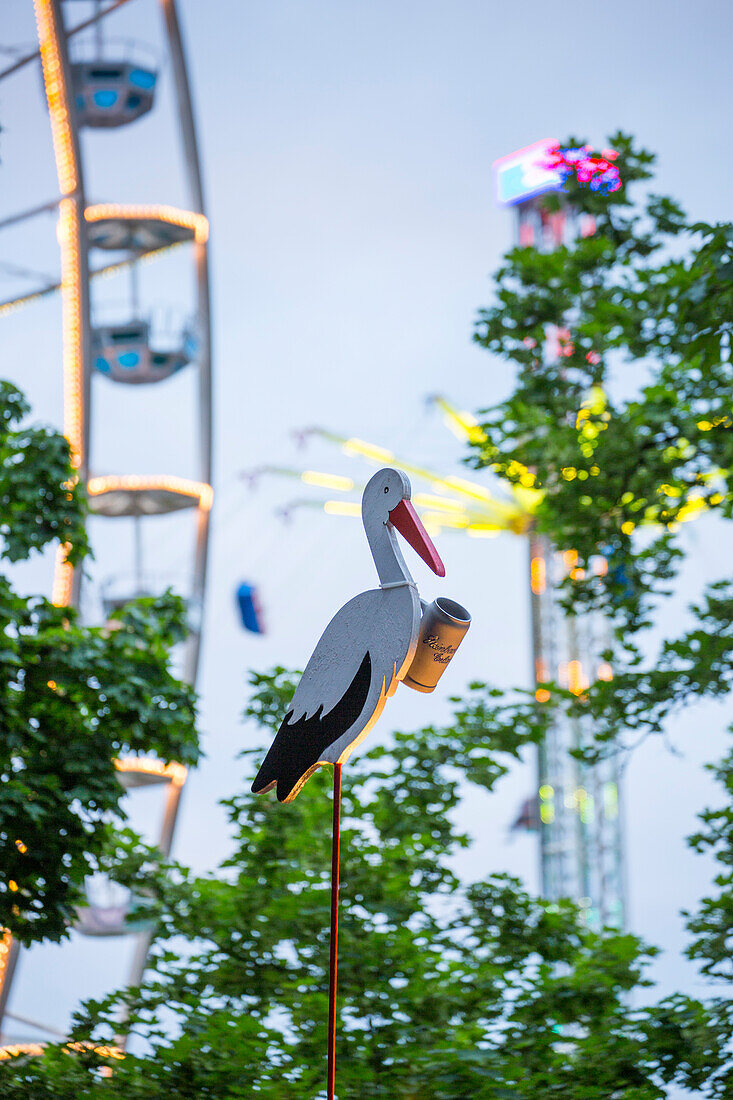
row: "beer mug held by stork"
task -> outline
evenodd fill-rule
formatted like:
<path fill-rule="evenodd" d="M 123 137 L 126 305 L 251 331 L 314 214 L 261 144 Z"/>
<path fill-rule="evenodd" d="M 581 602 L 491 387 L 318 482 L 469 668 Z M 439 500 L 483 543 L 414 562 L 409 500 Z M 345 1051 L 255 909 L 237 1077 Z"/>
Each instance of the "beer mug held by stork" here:
<path fill-rule="evenodd" d="M 428 693 L 434 690 L 445 669 L 457 650 L 471 623 L 471 615 L 462 605 L 445 597 L 439 597 L 430 604 L 424 605 L 416 651 L 403 683 L 415 690 Z"/>

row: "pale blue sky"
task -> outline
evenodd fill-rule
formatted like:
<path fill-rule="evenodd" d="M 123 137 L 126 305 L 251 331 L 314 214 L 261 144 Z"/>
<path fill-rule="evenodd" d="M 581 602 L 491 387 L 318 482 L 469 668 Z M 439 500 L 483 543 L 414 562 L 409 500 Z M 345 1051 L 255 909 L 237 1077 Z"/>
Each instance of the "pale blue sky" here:
<path fill-rule="evenodd" d="M 236 480 L 237 471 L 262 463 L 301 463 L 345 472 L 347 461 L 321 444 L 300 455 L 288 433 L 318 423 L 445 467 L 460 459 L 461 449 L 422 403 L 426 393 L 444 392 L 466 409 L 488 405 L 505 393 L 511 372 L 470 343 L 474 312 L 491 298 L 489 276 L 511 239 L 511 217 L 494 206 L 490 164 L 499 156 L 541 137 L 576 134 L 601 143 L 614 128 L 630 129 L 659 154 L 658 188 L 675 194 L 696 218 L 730 218 L 731 7 L 722 0 L 523 3 L 417 0 L 180 0 L 199 124 L 212 231 L 218 492 L 201 690 L 205 761 L 186 789 L 175 854 L 199 868 L 211 867 L 227 850 L 226 826 L 215 801 L 237 788 L 242 767 L 232 759 L 256 734 L 240 724 L 247 667 L 303 663 L 330 614 L 355 591 L 372 584 L 371 564 L 358 526 L 302 512 L 288 528 L 277 525 L 272 509 L 293 494 L 291 486 L 266 481 L 253 497 Z M 667 950 L 655 968 L 664 988 L 700 989 L 690 965 L 680 961 L 679 907 L 692 905 L 709 880 L 710 866 L 687 852 L 683 840 L 705 800 L 718 798 L 699 765 L 721 754 L 727 708 L 711 707 L 675 725 L 676 757 L 658 742 L 642 746 L 628 768 L 626 802 L 632 928 Z M 473 676 L 506 684 L 526 681 L 529 667 L 524 545 L 511 537 L 472 543 L 444 534 L 440 543 L 448 574 L 441 587 L 421 565 L 415 571 L 426 597 L 444 592 L 470 607 L 476 623 L 436 697 L 399 691 L 374 736 L 445 717 L 447 695 Z M 181 376 L 154 390 L 124 395 L 103 380 L 96 387 L 94 469 L 192 473 L 192 378 Z M 159 110 L 123 132 L 86 136 L 90 198 L 185 203 L 170 121 L 170 73 L 163 67 Z M 0 86 L 0 216 L 54 195 L 53 168 L 37 70 Z M 78 941 L 63 950 L 42 950 L 25 957 L 12 1008 L 62 1027 L 76 996 L 100 992 L 122 977 L 126 950 Z M 40 417 L 60 422 L 59 302 L 49 301 L 2 320 L 2 373 L 26 387 Z M 535 843 L 524 835 L 508 840 L 507 826 L 533 781 L 530 768 L 516 768 L 490 800 L 471 794 L 463 813 L 477 844 L 460 862 L 467 875 L 508 868 L 536 887 Z M 731 535 L 705 519 L 686 534 L 692 553 L 682 588 L 686 596 L 729 567 Z M 152 265 L 142 278 L 146 301 L 186 306 L 190 276 L 181 256 Z M 259 582 L 272 631 L 264 640 L 243 635 L 233 614 L 233 588 L 244 576 Z M 41 264 L 54 261 L 53 224 L 48 221 L 2 240 L 8 260 Z M 159 15 L 152 0 L 135 0 L 109 22 L 112 34 L 160 42 Z M 3 43 L 29 42 L 33 34 L 31 0 L 5 0 L 0 18 Z M 147 543 L 159 573 L 180 557 L 181 528 L 159 524 Z M 98 576 L 126 568 L 119 530 L 99 527 Z M 101 294 L 111 307 L 124 298 L 124 284 L 108 283 Z M 39 567 L 26 573 L 27 583 L 46 583 Z M 681 601 L 667 617 L 670 630 L 679 623 Z M 65 5 L 81 16 L 85 3 Z"/>

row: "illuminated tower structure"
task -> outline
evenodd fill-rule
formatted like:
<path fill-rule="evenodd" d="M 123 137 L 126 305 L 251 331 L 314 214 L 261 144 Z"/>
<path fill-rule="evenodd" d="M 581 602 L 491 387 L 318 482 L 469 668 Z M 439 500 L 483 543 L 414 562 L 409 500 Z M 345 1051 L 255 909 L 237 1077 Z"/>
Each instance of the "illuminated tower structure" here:
<path fill-rule="evenodd" d="M 202 636 L 212 490 L 211 355 L 208 232 L 190 86 L 175 0 L 146 0 L 145 6 L 160 10 L 167 76 L 173 87 L 173 134 L 179 143 L 188 208 L 182 209 L 165 201 L 144 205 L 125 201 L 89 202 L 89 169 L 101 146 L 89 135 L 105 130 L 105 142 L 114 145 L 116 133 L 132 124 L 145 127 L 145 117 L 158 106 L 159 68 L 140 49 L 107 37 L 105 24 L 128 0 L 95 0 L 92 5 L 59 0 L 33 0 L 39 47 L 0 72 L 3 81 L 28 65 L 40 65 L 57 176 L 57 195 L 47 203 L 3 219 L 0 228 L 24 226 L 41 215 L 57 212 L 58 267 L 30 289 L 23 287 L 0 304 L 0 315 L 44 296 L 60 291 L 64 427 L 75 469 L 88 490 L 92 542 L 101 541 L 104 524 L 115 525 L 119 535 L 94 555 L 102 570 L 115 571 L 97 591 L 59 553 L 53 584 L 54 603 L 79 607 L 83 622 L 113 621 L 115 612 L 127 601 L 140 595 L 158 595 L 172 581 L 165 556 L 160 554 L 160 524 L 179 523 L 177 542 L 187 557 L 180 590 L 188 605 L 188 635 L 175 659 L 180 676 L 190 684 L 196 684 Z M 133 473 L 138 440 L 135 401 L 152 400 L 152 389 L 183 370 L 196 374 L 185 398 L 194 402 L 193 429 L 186 443 L 194 477 L 182 477 L 166 468 L 149 474 Z M 119 953 L 123 940 L 134 939 L 128 982 L 139 985 L 146 965 L 153 929 L 142 917 L 136 924 L 125 919 L 135 910 L 135 899 L 105 879 L 88 885 L 86 906 L 78 910 L 75 935 L 111 938 L 111 953 Z M 174 249 L 189 268 L 193 317 L 162 332 L 141 300 L 139 278 L 141 265 Z M 116 760 L 120 781 L 128 792 L 157 786 L 164 797 L 154 842 L 165 855 L 171 850 L 187 768 L 145 756 Z M 19 949 L 6 932 L 0 941 L 0 1028 L 4 1015 L 56 1035 L 54 1030 L 6 1011 Z M 123 450 L 114 460 L 120 471 L 99 473 L 96 445 L 112 427 L 104 411 L 125 427 Z M 104 317 L 100 278 L 120 272 L 130 280 L 121 314 Z M 160 422 L 156 438 L 163 465 L 181 424 L 172 414 Z M 101 401 L 100 387 L 115 386 L 117 401 Z M 167 160 L 160 164 L 159 179 L 168 186 L 172 170 Z M 124 550 L 124 526 L 132 535 L 128 561 Z M 134 820 L 134 794 L 126 806 Z M 185 518 L 171 521 L 158 518 L 174 514 Z M 103 560 L 113 547 L 114 559 Z"/>
<path fill-rule="evenodd" d="M 589 741 L 591 732 L 583 722 L 559 717 L 551 725 L 544 741 L 538 748 L 536 814 L 529 814 L 529 823 L 538 829 L 542 894 L 550 900 L 568 896 L 580 904 L 591 927 L 625 925 L 625 879 L 618 756 L 614 755 L 592 766 L 584 765 L 570 754 Z M 546 682 L 554 681 L 578 695 L 595 679 L 612 679 L 612 668 L 600 658 L 608 640 L 608 628 L 601 615 L 567 616 L 560 606 L 559 589 L 564 578 L 576 568 L 576 553 L 570 548 L 558 552 L 543 536 L 529 532 L 529 558 L 533 672 L 538 700 L 546 698 Z M 494 164 L 498 202 L 515 208 L 516 245 L 550 251 L 596 231 L 593 219 L 562 203 L 558 211 L 546 211 L 541 198 L 549 191 L 560 191 L 563 182 L 557 171 L 547 167 L 547 151 L 554 142 L 542 141 L 500 159 Z M 548 331 L 544 355 L 555 358 L 562 354 L 562 330 Z M 599 573 L 607 570 L 608 564 L 600 554 L 595 563 Z"/>

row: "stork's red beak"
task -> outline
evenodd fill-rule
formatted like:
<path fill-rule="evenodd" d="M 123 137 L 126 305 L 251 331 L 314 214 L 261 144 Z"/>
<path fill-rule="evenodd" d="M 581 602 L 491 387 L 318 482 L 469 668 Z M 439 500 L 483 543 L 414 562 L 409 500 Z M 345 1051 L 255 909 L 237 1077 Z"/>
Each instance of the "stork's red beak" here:
<path fill-rule="evenodd" d="M 389 512 L 389 520 L 432 570 L 440 577 L 445 577 L 445 567 L 437 551 L 414 508 L 409 500 L 404 499 Z"/>

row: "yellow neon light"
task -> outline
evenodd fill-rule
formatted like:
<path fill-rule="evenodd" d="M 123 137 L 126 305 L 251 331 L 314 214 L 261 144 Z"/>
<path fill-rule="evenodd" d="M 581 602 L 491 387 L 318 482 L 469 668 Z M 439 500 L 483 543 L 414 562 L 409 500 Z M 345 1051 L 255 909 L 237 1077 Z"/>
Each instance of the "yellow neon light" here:
<path fill-rule="evenodd" d="M 575 695 L 580 695 L 587 689 L 588 683 L 584 674 L 581 662 L 576 659 L 568 662 L 567 668 L 568 690 Z"/>
<path fill-rule="evenodd" d="M 84 422 L 83 389 L 82 336 L 80 262 L 78 247 L 79 226 L 76 203 L 71 199 L 63 199 L 59 205 L 58 239 L 60 245 L 63 346 L 64 404 L 64 432 L 70 444 L 72 465 L 77 469 L 81 463 L 83 450 L 83 428 Z"/>
<path fill-rule="evenodd" d="M 458 529 L 467 529 L 470 525 L 469 519 L 464 515 L 454 515 L 445 513 L 431 512 L 423 512 L 420 517 L 423 523 L 427 525 L 442 526 Z"/>
<path fill-rule="evenodd" d="M 209 220 L 202 214 L 180 209 L 167 205 L 133 205 L 108 203 L 88 206 L 84 214 L 85 220 L 91 223 L 114 218 L 129 220 L 152 219 L 193 230 L 196 243 L 204 243 L 209 239 Z"/>
<path fill-rule="evenodd" d="M 0 1047 L 0 1060 L 5 1060 L 25 1054 L 39 1056 L 44 1053 L 45 1047 L 43 1044 L 35 1043 L 28 1043 L 26 1044 L 13 1044 Z"/>
<path fill-rule="evenodd" d="M 486 434 L 477 421 L 469 412 L 458 410 L 442 397 L 436 396 L 433 401 L 443 410 L 445 423 L 457 438 L 474 443 L 481 443 L 487 440 Z"/>
<path fill-rule="evenodd" d="M 331 442 L 339 445 L 345 454 L 362 456 L 375 463 L 390 462 L 407 473 L 425 480 L 439 496 L 416 494 L 412 501 L 420 508 L 434 509 L 422 515 L 423 522 L 430 524 L 435 531 L 439 525 L 464 530 L 470 537 L 492 537 L 499 531 L 509 531 L 525 536 L 533 527 L 535 514 L 545 496 L 545 490 L 536 487 L 536 477 L 530 470 L 518 463 L 512 463 L 509 473 L 519 479 L 520 484 L 512 483 L 508 487 L 514 500 L 507 502 L 495 498 L 488 489 L 465 478 L 443 477 L 428 469 L 404 461 L 386 449 L 355 438 L 349 438 L 315 427 L 314 432 Z M 587 427 L 586 421 L 592 415 L 610 420 L 604 392 L 598 387 L 592 387 L 578 415 L 578 424 Z M 444 399 L 435 397 L 435 403 L 455 417 L 453 427 L 461 421 L 463 437 L 472 427 L 482 431 L 469 414 L 460 413 Z M 704 498 L 694 498 L 680 510 L 678 521 L 683 522 L 696 516 L 707 508 Z M 577 566 L 577 553 L 569 550 L 564 559 L 573 581 L 585 580 L 586 573 Z M 566 481 L 588 478 L 588 471 L 569 466 L 560 471 Z M 357 511 L 347 507 L 338 510 L 334 501 L 326 509 L 334 514 L 357 515 Z M 609 566 L 602 558 L 593 564 L 596 576 L 603 576 Z M 645 522 L 657 522 L 657 512 L 651 509 L 645 513 Z M 628 535 L 634 530 L 634 524 L 628 521 L 621 529 Z M 482 508 L 461 503 L 461 498 L 479 502 Z M 437 514 L 439 510 L 447 513 L 454 512 L 457 518 L 453 520 Z M 592 466 L 589 474 L 594 477 L 600 473 L 600 467 Z M 591 426 L 593 431 L 604 429 L 604 425 Z M 452 493 L 458 500 L 448 499 Z"/>
<path fill-rule="evenodd" d="M 63 198 L 59 205 L 58 237 L 61 255 L 61 284 L 63 319 L 64 430 L 71 447 L 73 465 L 77 468 L 81 461 L 83 441 L 82 364 L 81 357 L 82 329 L 80 311 L 80 258 L 78 252 L 79 229 L 76 203 L 73 198 Z M 68 100 L 57 36 L 64 31 L 56 26 L 53 6 L 49 0 L 34 0 L 41 57 L 59 187 L 63 196 L 73 196 L 78 186 L 72 126 L 66 104 Z"/>
<path fill-rule="evenodd" d="M 466 526 L 466 530 L 472 530 L 481 532 L 488 531 L 496 534 L 511 529 L 510 525 L 497 521 L 492 518 L 484 518 L 471 513 L 466 513 L 467 522 Z"/>
<path fill-rule="evenodd" d="M 338 475 L 329 474 L 312 471 L 304 471 L 300 476 L 302 481 L 307 484 L 335 490 L 347 492 L 353 490 L 355 486 L 354 481 L 350 478 Z"/>
<path fill-rule="evenodd" d="M 0 990 L 2 990 L 4 984 L 12 943 L 12 936 L 9 930 L 3 929 L 0 941 Z"/>
<path fill-rule="evenodd" d="M 466 509 L 460 502 L 432 496 L 428 494 L 418 494 L 412 499 L 418 508 L 422 521 L 429 532 L 435 533 L 444 528 L 464 530 L 473 538 L 486 538 L 495 537 L 499 532 L 509 530 L 519 531 L 525 529 L 518 526 L 517 512 L 509 508 L 508 516 L 503 508 L 495 510 L 492 505 L 479 509 Z M 356 502 L 329 500 L 321 503 L 326 514 L 358 517 L 361 513 L 360 505 Z M 436 510 L 430 511 L 429 504 L 435 504 Z"/>
<path fill-rule="evenodd" d="M 463 512 L 464 507 L 461 502 L 442 497 L 436 496 L 431 494 L 421 493 L 412 497 L 412 502 L 416 507 L 429 508 L 451 512 Z"/>
<path fill-rule="evenodd" d="M 544 490 L 530 488 L 515 484 L 510 487 L 512 495 L 516 503 L 519 520 L 512 529 L 519 534 L 527 534 L 533 523 L 533 517 L 545 495 Z"/>
<path fill-rule="evenodd" d="M 115 1046 L 97 1044 L 87 1041 L 84 1042 L 74 1041 L 65 1044 L 68 1050 L 79 1052 L 91 1051 L 102 1057 L 107 1057 L 119 1060 L 123 1060 L 125 1056 L 124 1051 Z"/>
<path fill-rule="evenodd" d="M 507 524 L 494 522 L 478 522 L 471 518 L 470 527 L 472 529 L 481 531 L 484 530 L 499 534 L 498 533 L 505 531 L 516 531 L 515 527 L 511 524 Z"/>
<path fill-rule="evenodd" d="M 34 0 L 34 5 L 44 82 L 50 117 L 54 152 L 60 188 L 62 195 L 73 195 L 78 185 L 71 120 L 65 105 L 69 100 L 65 84 L 62 63 L 58 45 L 60 28 L 56 27 L 53 4 L 48 0 Z"/>
<path fill-rule="evenodd" d="M 106 1057 L 118 1060 L 124 1060 L 125 1054 L 119 1047 L 106 1045 L 99 1045 L 92 1042 L 85 1042 L 73 1041 L 65 1044 L 66 1051 L 81 1052 L 91 1051 L 102 1057 Z M 21 1044 L 11 1044 L 0 1046 L 0 1061 L 23 1055 L 41 1056 L 46 1048 L 46 1044 L 40 1043 L 23 1043 Z"/>
<path fill-rule="evenodd" d="M 59 42 L 64 27 L 57 27 L 54 5 L 48 0 L 34 0 L 34 6 L 46 96 L 49 111 L 56 168 L 60 192 L 64 196 L 59 205 L 58 237 L 60 246 L 62 311 L 64 399 L 64 432 L 69 442 L 72 465 L 77 469 L 82 462 L 84 424 L 81 295 L 79 240 L 79 217 L 75 195 L 79 186 L 72 123 L 67 107 L 70 97 L 65 82 Z M 53 589 L 53 601 L 59 605 L 71 602 L 73 570 L 66 562 L 66 551 L 61 551 L 57 558 Z"/>
<path fill-rule="evenodd" d="M 356 438 L 352 438 L 344 441 L 342 445 L 343 453 L 361 455 L 374 461 L 379 462 L 385 461 L 390 462 L 394 460 L 394 453 Z"/>
<path fill-rule="evenodd" d="M 326 501 L 322 507 L 327 514 L 357 517 L 361 516 L 361 505 L 355 502 L 337 501 Z"/>
<path fill-rule="evenodd" d="M 52 591 L 52 603 L 56 606 L 62 607 L 69 606 L 72 599 L 74 569 L 67 561 L 66 557 L 71 544 L 63 544 L 57 548 Z"/>
<path fill-rule="evenodd" d="M 181 786 L 185 783 L 187 776 L 187 769 L 184 765 L 174 762 L 165 764 L 161 761 L 149 758 L 128 758 L 115 760 L 115 767 L 119 772 L 158 776 L 169 780 L 176 786 Z"/>
<path fill-rule="evenodd" d="M 110 475 L 91 478 L 87 485 L 87 491 L 90 496 L 96 496 L 116 490 L 133 491 L 158 490 L 171 492 L 198 499 L 199 507 L 205 511 L 211 510 L 213 502 L 213 488 L 207 484 L 169 475 Z"/>
<path fill-rule="evenodd" d="M 476 494 L 470 494 L 462 493 L 464 497 L 469 495 L 480 501 L 480 506 L 463 504 L 457 500 L 451 511 L 463 515 L 470 521 L 470 525 L 489 526 L 498 530 L 511 531 L 521 534 L 526 532 L 531 524 L 531 519 L 525 511 L 513 504 L 507 504 L 490 496 L 480 497 Z M 448 509 L 450 502 L 446 501 L 441 507 Z M 446 483 L 446 487 L 451 491 L 456 491 L 451 486 Z M 419 496 L 414 499 L 419 502 Z"/>
<path fill-rule="evenodd" d="M 501 508 L 509 512 L 513 510 L 511 505 L 502 505 L 488 490 L 481 486 L 465 479 L 453 476 L 442 479 L 443 483 L 452 489 L 470 498 L 489 503 L 498 508 Z"/>
<path fill-rule="evenodd" d="M 542 594 L 546 588 L 546 566 L 544 558 L 538 556 L 532 558 L 530 567 L 531 587 L 532 593 L 536 595 Z"/>
<path fill-rule="evenodd" d="M 501 515 L 509 519 L 515 516 L 518 512 L 517 506 L 498 499 L 482 486 L 468 481 L 462 477 L 438 477 L 434 475 L 417 471 L 420 476 L 427 476 L 434 488 L 441 492 L 454 493 L 460 497 L 467 497 L 472 500 L 478 500 L 483 506 L 492 508 L 497 515 Z M 403 469 L 411 474 L 415 468 L 400 462 Z"/>
<path fill-rule="evenodd" d="M 489 529 L 508 530 L 518 534 L 525 534 L 532 525 L 532 516 L 544 494 L 541 490 L 511 486 L 514 502 L 504 502 L 494 497 L 491 492 L 479 484 L 460 477 L 443 477 L 428 469 L 402 460 L 389 450 L 355 438 L 347 438 L 317 427 L 314 431 L 330 442 L 338 444 L 344 453 L 354 456 L 361 456 L 374 463 L 389 462 L 410 475 L 424 479 L 441 497 L 441 508 L 448 508 L 447 494 L 480 502 L 483 507 L 484 514 L 471 514 L 471 526 L 466 530 L 475 530 L 477 519 L 481 533 L 473 537 L 491 537 L 482 530 L 486 522 Z M 453 510 L 460 511 L 460 501 L 456 501 Z M 527 475 L 533 483 L 535 477 L 527 471 Z M 413 499 L 418 503 L 418 496 Z"/>

